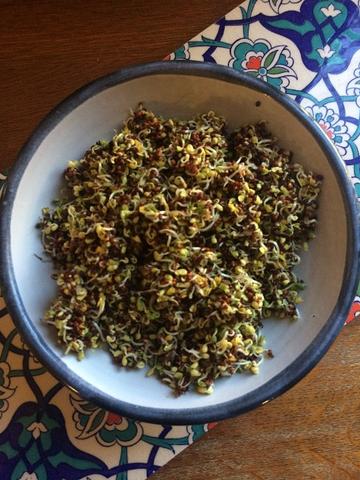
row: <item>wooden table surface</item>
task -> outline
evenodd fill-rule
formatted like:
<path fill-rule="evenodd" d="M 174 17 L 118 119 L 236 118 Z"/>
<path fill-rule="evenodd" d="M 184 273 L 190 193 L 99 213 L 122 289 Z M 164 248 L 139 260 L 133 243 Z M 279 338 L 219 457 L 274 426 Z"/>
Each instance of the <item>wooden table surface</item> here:
<path fill-rule="evenodd" d="M 21 145 L 42 117 L 58 102 L 75 89 L 96 77 L 130 64 L 160 59 L 237 5 L 237 0 L 196 0 L 188 1 L 170 0 L 93 1 L 25 0 L 10 1 L 0 0 L 0 143 L 1 147 L 0 170 L 12 164 Z M 229 480 L 335 480 L 360 479 L 360 320 L 344 329 L 326 356 L 310 374 L 289 392 L 258 410 L 220 424 L 196 444 L 186 450 L 154 476 L 154 480 L 224 479 Z"/>

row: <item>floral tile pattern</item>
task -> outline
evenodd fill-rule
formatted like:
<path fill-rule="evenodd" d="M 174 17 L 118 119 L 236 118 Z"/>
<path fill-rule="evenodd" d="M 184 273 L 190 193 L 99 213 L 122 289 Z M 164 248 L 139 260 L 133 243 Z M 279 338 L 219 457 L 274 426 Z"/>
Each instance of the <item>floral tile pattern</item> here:
<path fill-rule="evenodd" d="M 0 480 L 144 480 L 182 450 L 202 436 L 214 424 L 186 426 L 155 425 L 128 419 L 104 410 L 80 397 L 58 382 L 33 356 L 21 340 L 2 301 L 0 308 Z M 360 196 L 360 2 L 352 0 L 247 0 L 169 56 L 168 59 L 195 60 L 223 64 L 263 80 L 291 96 L 316 120 L 336 146 L 343 159 L 358 196 Z M 348 318 L 348 322 L 360 316 L 360 287 Z M 0 175 L 0 195 L 4 187 L 5 175 Z"/>

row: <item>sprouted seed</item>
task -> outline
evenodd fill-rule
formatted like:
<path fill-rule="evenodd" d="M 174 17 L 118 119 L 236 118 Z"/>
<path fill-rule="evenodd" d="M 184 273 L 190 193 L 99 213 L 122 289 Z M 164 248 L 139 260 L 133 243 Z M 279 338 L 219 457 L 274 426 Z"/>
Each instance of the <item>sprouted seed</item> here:
<path fill-rule="evenodd" d="M 40 226 L 45 253 L 52 259 L 58 293 L 45 315 L 45 321 L 55 327 L 66 352 L 76 352 L 81 360 L 86 350 L 105 346 L 120 366 L 130 368 L 148 368 L 148 375 L 155 374 L 178 394 L 194 387 L 199 393 L 211 394 L 216 379 L 242 372 L 258 373 L 263 356 L 272 356 L 261 333 L 262 321 L 268 317 L 297 318 L 297 304 L 301 302 L 300 292 L 305 286 L 292 269 L 300 262 L 300 252 L 315 235 L 321 178 L 292 161 L 290 152 L 282 149 L 263 123 L 244 126 L 231 133 L 227 132 L 225 120 L 211 111 L 188 120 L 164 119 L 139 105 L 110 141 L 100 141 L 91 147 L 79 161 L 70 161 L 64 175 L 67 189 L 51 208 L 43 208 Z"/>

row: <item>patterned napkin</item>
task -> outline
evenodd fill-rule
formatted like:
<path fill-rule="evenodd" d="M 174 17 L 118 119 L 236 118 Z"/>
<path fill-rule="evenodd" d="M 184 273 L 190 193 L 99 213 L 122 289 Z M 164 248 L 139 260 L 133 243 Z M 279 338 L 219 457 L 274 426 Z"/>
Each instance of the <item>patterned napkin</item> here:
<path fill-rule="evenodd" d="M 0 310 L 0 480 L 9 480 L 144 480 L 191 443 L 201 437 L 212 425 L 174 426 L 151 424 L 128 419 L 102 409 L 81 398 L 57 381 L 33 356 L 21 340 L 2 301 Z M 352 0 L 248 0 L 170 55 L 167 59 L 197 60 L 227 65 L 270 83 L 295 99 L 319 124 L 339 150 L 358 195 L 360 191 L 360 14 L 358 1 Z M 348 322 L 360 315 L 360 293 L 359 289 L 348 318 Z M 0 179 L 0 188 L 6 178 L 2 175 Z"/>

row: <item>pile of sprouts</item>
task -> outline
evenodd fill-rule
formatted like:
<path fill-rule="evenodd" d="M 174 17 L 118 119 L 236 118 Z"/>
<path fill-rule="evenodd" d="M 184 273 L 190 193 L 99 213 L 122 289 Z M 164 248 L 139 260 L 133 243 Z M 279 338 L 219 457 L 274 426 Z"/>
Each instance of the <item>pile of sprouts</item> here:
<path fill-rule="evenodd" d="M 264 355 L 272 356 L 261 333 L 262 322 L 268 317 L 297 318 L 297 304 L 301 302 L 300 291 L 304 286 L 292 269 L 300 262 L 299 252 L 308 248 L 308 241 L 314 237 L 321 178 L 293 162 L 291 153 L 282 149 L 263 123 L 245 126 L 228 133 L 225 120 L 211 111 L 188 120 L 164 119 L 139 105 L 110 141 L 100 141 L 91 147 L 79 161 L 71 161 L 64 173 L 66 189 L 51 208 L 44 208 L 39 225 L 45 252 L 53 262 L 58 293 L 45 315 L 45 321 L 56 328 L 58 338 L 67 352 L 75 351 L 81 359 L 87 349 L 106 347 L 120 367 L 147 368 L 147 375 L 155 374 L 179 395 L 193 386 L 199 393 L 211 394 L 216 379 L 240 372 L 258 373 Z"/>

